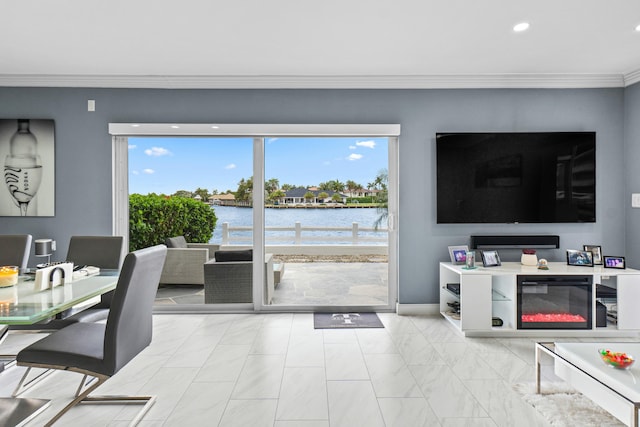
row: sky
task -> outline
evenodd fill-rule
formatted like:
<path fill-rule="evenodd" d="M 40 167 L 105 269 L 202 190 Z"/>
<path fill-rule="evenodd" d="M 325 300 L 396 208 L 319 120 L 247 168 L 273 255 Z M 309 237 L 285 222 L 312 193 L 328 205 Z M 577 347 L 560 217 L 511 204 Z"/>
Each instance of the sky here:
<path fill-rule="evenodd" d="M 129 193 L 143 193 L 172 194 L 179 190 L 193 191 L 199 188 L 220 192 L 235 191 L 241 178 L 247 179 L 252 176 L 252 138 L 166 137 L 129 137 Z M 344 183 L 348 180 L 352 180 L 366 187 L 369 182 L 373 182 L 379 171 L 388 168 L 388 138 L 308 138 L 267 138 L 265 144 L 265 180 L 276 178 L 280 183 L 306 187 L 332 180 L 338 180 Z"/>

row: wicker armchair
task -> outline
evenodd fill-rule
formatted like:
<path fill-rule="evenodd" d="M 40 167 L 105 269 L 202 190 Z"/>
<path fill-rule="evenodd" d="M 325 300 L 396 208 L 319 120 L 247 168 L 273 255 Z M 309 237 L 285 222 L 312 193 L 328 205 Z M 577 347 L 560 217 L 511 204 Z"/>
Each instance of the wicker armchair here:
<path fill-rule="evenodd" d="M 219 249 L 219 245 L 214 245 L 202 243 L 187 243 L 183 236 L 180 236 L 166 239 L 167 254 L 160 281 L 161 284 L 193 284 L 204 285 L 204 276 L 203 265 L 210 260 L 215 252 Z"/>
<path fill-rule="evenodd" d="M 253 303 L 252 283 L 253 273 L 253 261 L 238 261 L 218 262 L 214 259 L 204 264 L 204 280 L 205 304 L 218 303 Z M 265 254 L 265 276 L 266 280 L 265 287 L 266 303 L 270 305 L 274 290 L 274 283 L 273 260 L 271 254 Z"/>

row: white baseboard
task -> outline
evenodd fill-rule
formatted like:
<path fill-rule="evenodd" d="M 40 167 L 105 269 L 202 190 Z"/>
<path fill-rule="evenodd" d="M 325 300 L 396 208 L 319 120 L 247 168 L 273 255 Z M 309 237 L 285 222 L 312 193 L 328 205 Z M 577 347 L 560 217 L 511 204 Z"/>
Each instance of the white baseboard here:
<path fill-rule="evenodd" d="M 397 315 L 440 315 L 440 308 L 439 304 L 404 304 L 398 303 L 396 309 Z"/>

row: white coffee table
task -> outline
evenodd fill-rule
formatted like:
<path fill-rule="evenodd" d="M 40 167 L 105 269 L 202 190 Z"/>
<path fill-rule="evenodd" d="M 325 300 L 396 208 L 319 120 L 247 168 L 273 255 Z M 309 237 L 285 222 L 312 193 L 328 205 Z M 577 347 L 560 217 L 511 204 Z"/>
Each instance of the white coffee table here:
<path fill-rule="evenodd" d="M 601 360 L 598 350 L 603 348 L 616 352 L 625 352 L 637 358 L 640 354 L 640 343 L 564 343 L 557 342 L 553 343 L 536 343 L 536 392 L 540 393 L 540 354 L 545 353 L 554 358 L 554 373 L 570 385 L 627 425 L 638 427 L 638 410 L 640 406 L 640 362 L 636 362 L 630 369 L 623 370 L 610 367 Z"/>

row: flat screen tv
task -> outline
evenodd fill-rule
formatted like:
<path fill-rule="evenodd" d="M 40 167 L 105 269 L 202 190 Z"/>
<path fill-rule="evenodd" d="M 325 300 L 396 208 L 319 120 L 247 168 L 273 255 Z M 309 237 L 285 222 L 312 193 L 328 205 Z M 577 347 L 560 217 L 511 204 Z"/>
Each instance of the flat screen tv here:
<path fill-rule="evenodd" d="M 595 132 L 540 132 L 534 133 L 436 133 L 437 169 L 437 223 L 450 223 L 567 223 L 596 222 Z"/>

